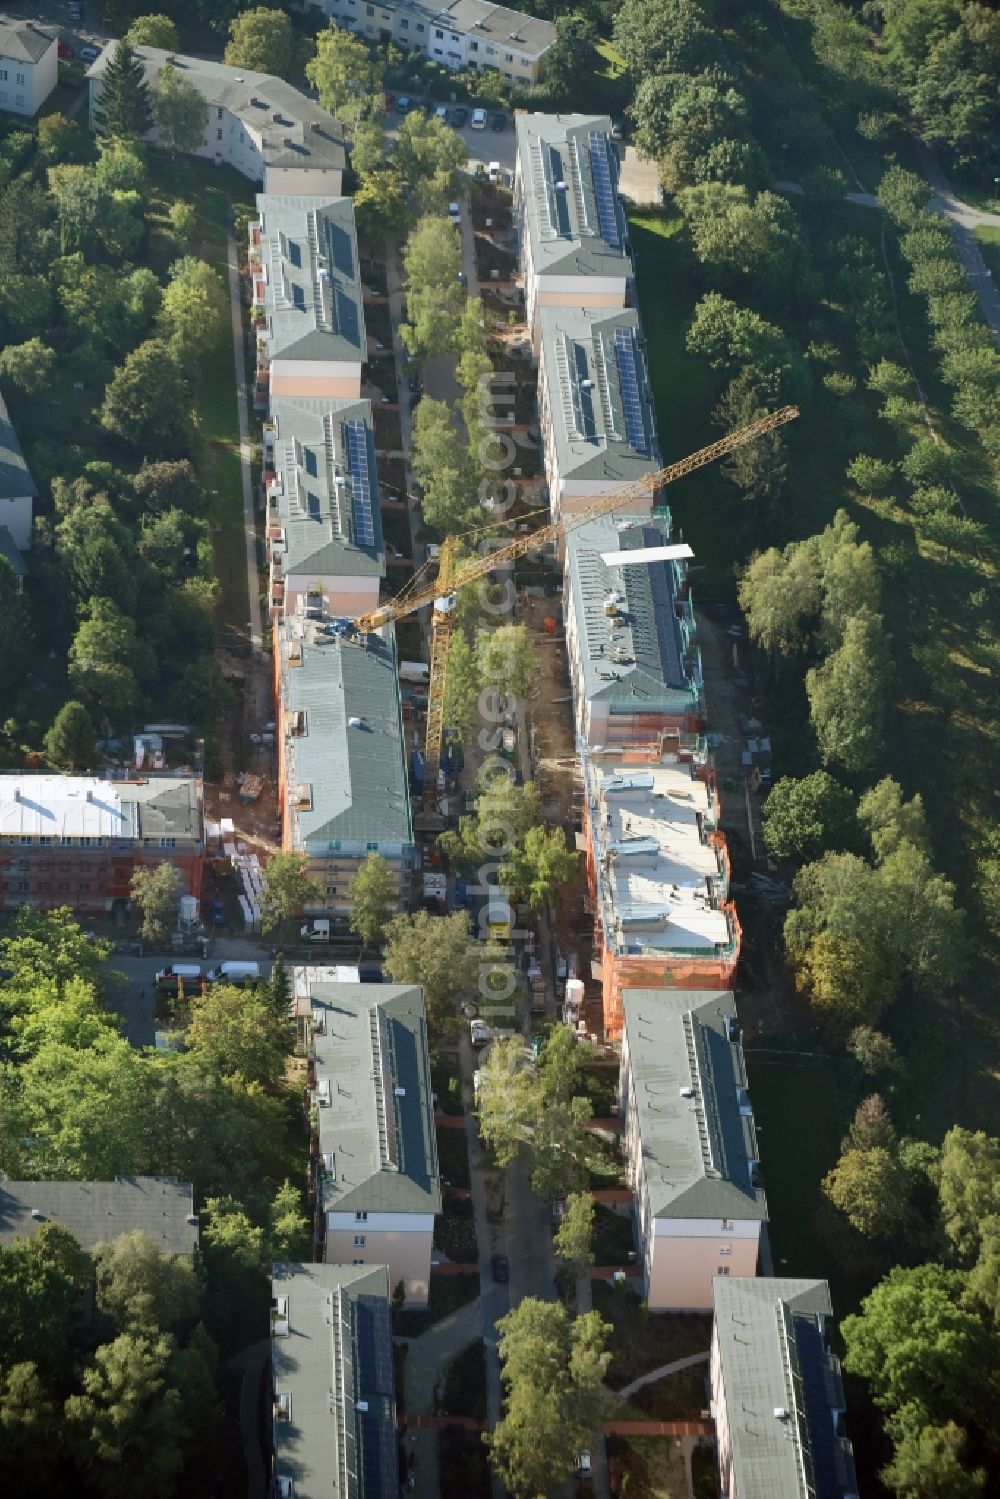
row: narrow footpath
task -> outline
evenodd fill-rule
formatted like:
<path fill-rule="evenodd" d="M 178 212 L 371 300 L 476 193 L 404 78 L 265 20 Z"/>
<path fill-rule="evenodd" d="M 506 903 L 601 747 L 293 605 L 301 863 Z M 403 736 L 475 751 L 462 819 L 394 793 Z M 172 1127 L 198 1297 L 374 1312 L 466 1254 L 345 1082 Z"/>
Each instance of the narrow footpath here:
<path fill-rule="evenodd" d="M 227 229 L 227 253 L 237 401 L 239 425 L 244 528 L 248 592 L 248 610 L 251 645 L 255 659 L 261 656 L 263 643 L 259 577 L 257 565 L 255 523 L 252 484 L 253 445 L 250 434 L 248 411 L 248 392 L 240 282 L 239 249 L 232 229 L 232 205 L 230 205 L 230 223 Z"/>

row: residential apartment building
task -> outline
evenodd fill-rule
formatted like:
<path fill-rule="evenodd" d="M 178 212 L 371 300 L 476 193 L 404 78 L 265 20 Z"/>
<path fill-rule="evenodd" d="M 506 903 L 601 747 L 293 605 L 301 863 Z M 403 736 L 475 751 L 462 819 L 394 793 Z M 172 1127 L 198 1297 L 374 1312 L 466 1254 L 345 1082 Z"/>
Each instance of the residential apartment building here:
<path fill-rule="evenodd" d="M 309 1060 L 315 1115 L 313 1157 L 318 1255 L 327 1262 L 388 1266 L 390 1291 L 403 1283 L 407 1305 L 425 1305 L 428 1299 L 434 1220 L 443 1205 L 435 1135 L 426 1017 L 420 986 L 339 981 L 332 970 L 301 967 L 293 972 L 297 1014 L 308 1012 L 311 1028 Z"/>
<path fill-rule="evenodd" d="M 272 1467 L 267 1493 L 277 1499 L 400 1499 L 394 1373 L 387 1267 L 360 1267 L 349 1264 L 308 1264 L 283 1262 L 272 1266 L 271 1371 L 273 1396 Z"/>
<path fill-rule="evenodd" d="M 618 190 L 619 161 L 607 116 L 526 114 L 515 114 L 516 148 L 514 187 L 514 216 L 518 234 L 520 268 L 523 276 L 527 321 L 531 329 L 534 353 L 538 355 L 541 333 L 538 312 L 544 307 L 620 309 L 626 306 L 633 293 L 634 268 L 626 218 Z"/>
<path fill-rule="evenodd" d="M 619 1099 L 624 1121 L 624 1150 L 628 1180 L 634 1194 L 634 1217 L 643 1270 L 644 1295 L 651 1310 L 711 1310 L 713 1278 L 757 1274 L 760 1242 L 768 1214 L 760 1183 L 757 1144 L 734 1000 L 731 992 L 672 989 L 631 989 L 624 994 Z"/>
<path fill-rule="evenodd" d="M 32 542 L 33 518 L 33 505 L 38 493 L 37 487 L 29 470 L 8 413 L 6 405 L 0 395 L 0 537 L 4 531 L 10 537 L 10 546 L 21 555 L 29 550 Z M 8 554 L 9 548 L 4 546 L 4 554 Z"/>
<path fill-rule="evenodd" d="M 271 402 L 271 419 L 264 429 L 264 456 L 267 515 L 265 532 L 269 569 L 269 603 L 271 619 L 316 607 L 336 616 L 354 616 L 378 606 L 380 581 L 386 573 L 370 401 L 332 401 L 309 397 L 278 396 Z"/>
<path fill-rule="evenodd" d="M 250 232 L 254 307 L 261 311 L 257 332 L 257 391 L 267 390 L 271 401 L 280 396 L 357 400 L 361 395 L 362 366 L 368 356 L 353 206 L 351 199 L 271 194 L 257 195 L 259 219 Z"/>
<path fill-rule="evenodd" d="M 730 1499 L 858 1499 L 858 1485 L 851 1443 L 840 1429 L 846 1406 L 839 1362 L 827 1349 L 827 1324 L 832 1309 L 827 1281 L 783 1278 L 718 1279 L 714 1282 L 715 1308 L 710 1367 L 711 1409 L 715 1423 L 721 1493 Z"/>
<path fill-rule="evenodd" d="M 642 484 L 662 466 L 642 334 L 637 313 L 630 308 L 604 312 L 586 307 L 542 307 L 539 313 L 540 343 L 538 386 L 539 419 L 552 519 L 577 513 L 631 485 Z M 619 505 L 620 511 L 649 515 L 658 501 L 658 492 L 649 487 Z"/>
<path fill-rule="evenodd" d="M 205 849 L 203 786 L 200 776 L 153 775 L 126 780 L 107 780 L 51 774 L 0 774 L 0 909 L 69 907 L 81 914 L 100 914 L 127 905 L 132 874 L 137 867 L 172 862 L 181 874 L 187 892 L 200 898 Z"/>
<path fill-rule="evenodd" d="M 172 68 L 201 94 L 208 108 L 204 138 L 194 154 L 219 164 L 229 165 L 253 182 L 261 182 L 266 193 L 321 193 L 335 199 L 341 193 L 346 154 L 341 126 L 320 105 L 279 77 L 141 45 L 135 49 L 144 67 L 146 80 L 154 95 L 165 69 Z M 105 70 L 118 44 L 111 41 L 88 71 L 90 125 L 93 130 Z M 155 143 L 159 133 L 154 126 L 147 138 Z"/>
<path fill-rule="evenodd" d="M 58 26 L 40 21 L 0 16 L 0 110 L 33 117 L 57 85 L 58 78 Z"/>
<path fill-rule="evenodd" d="M 585 852 L 588 887 L 594 911 L 594 978 L 600 978 L 604 1034 L 611 1041 L 622 1035 L 624 992 L 634 988 L 725 989 L 733 982 L 740 948 L 741 930 L 729 894 L 729 858 L 724 838 L 718 828 L 719 810 L 714 778 L 699 751 L 658 754 L 583 748 L 584 830 L 580 840 Z"/>
<path fill-rule="evenodd" d="M 0 1245 L 35 1236 L 49 1222 L 67 1230 L 86 1252 L 123 1234 L 141 1230 L 149 1236 L 160 1253 L 181 1257 L 191 1257 L 198 1243 L 198 1219 L 194 1212 L 192 1184 L 173 1177 L 120 1176 L 111 1181 L 22 1181 L 0 1180 Z"/>
<path fill-rule="evenodd" d="M 418 0 L 391 0 L 387 3 L 369 3 L 365 0 L 303 0 L 305 10 L 325 14 L 338 25 L 384 47 L 392 43 L 406 51 L 420 53 L 452 69 L 496 70 L 509 82 L 524 88 L 538 81 L 544 70 L 545 56 L 557 38 L 554 23 L 484 0 L 451 0 L 443 6 Z"/>
<path fill-rule="evenodd" d="M 689 549 L 672 541 L 669 511 L 647 519 L 609 514 L 580 525 L 567 534 L 562 599 L 577 734 L 581 744 L 609 749 L 662 744 L 665 736 L 680 745 L 694 743 L 704 715 L 703 674 L 687 574 Z"/>
<path fill-rule="evenodd" d="M 401 904 L 408 894 L 414 847 L 402 714 L 394 639 L 343 633 L 339 621 L 296 614 L 275 622 L 275 647 L 279 795 L 282 807 L 283 847 L 308 855 L 310 875 L 318 882 L 324 895 L 312 911 L 346 928 L 350 913 L 348 886 L 360 863 L 372 852 L 378 852 L 398 877 Z"/>

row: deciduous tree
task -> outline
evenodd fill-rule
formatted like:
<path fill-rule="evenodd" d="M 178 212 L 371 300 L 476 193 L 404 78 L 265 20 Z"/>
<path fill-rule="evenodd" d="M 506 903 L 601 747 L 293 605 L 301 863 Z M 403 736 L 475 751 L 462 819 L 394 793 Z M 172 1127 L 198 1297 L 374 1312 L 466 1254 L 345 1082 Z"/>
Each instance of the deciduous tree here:
<path fill-rule="evenodd" d="M 961 1461 L 966 1445 L 966 1434 L 953 1421 L 941 1426 L 925 1426 L 902 1430 L 895 1445 L 892 1462 L 881 1472 L 882 1481 L 901 1499 L 974 1499 L 984 1491 L 986 1474 L 983 1469 L 968 1470 Z"/>
<path fill-rule="evenodd" d="M 501 866 L 500 875 L 501 882 L 515 892 L 536 912 L 541 911 L 547 902 L 558 902 L 565 888 L 572 880 L 578 869 L 577 853 L 567 848 L 563 828 L 540 825 L 528 829 L 523 839 L 510 853 Z"/>
<path fill-rule="evenodd" d="M 397 879 L 386 860 L 374 851 L 360 864 L 348 887 L 348 896 L 351 912 L 351 928 L 359 937 L 364 947 L 374 947 L 381 937 L 398 901 Z"/>
<path fill-rule="evenodd" d="M 885 639 L 883 617 L 866 612 L 849 617 L 845 624 L 843 642 L 822 665 L 807 672 L 806 687 L 812 720 L 823 761 L 841 764 L 849 773 L 871 769 L 883 751 L 884 720 L 891 677 L 891 663 Z"/>
<path fill-rule="evenodd" d="M 202 145 L 209 117 L 209 105 L 198 89 L 173 66 L 167 65 L 161 74 L 153 105 L 154 118 L 161 142 L 170 150 L 181 152 L 195 152 Z"/>
<path fill-rule="evenodd" d="M 593 1244 L 594 1200 L 590 1192 L 584 1191 L 570 1194 L 566 1200 L 564 1213 L 554 1238 L 554 1249 L 557 1257 L 575 1277 L 586 1275 L 594 1262 Z"/>
<path fill-rule="evenodd" d="M 890 1412 L 909 1407 L 923 1414 L 923 1425 L 931 1419 L 969 1421 L 989 1408 L 994 1351 L 990 1333 L 980 1317 L 962 1305 L 965 1275 L 933 1263 L 910 1268 L 896 1266 L 862 1302 L 860 1313 L 844 1318 L 845 1369 L 868 1380 L 877 1405 Z"/>
<path fill-rule="evenodd" d="M 491 630 L 481 629 L 477 632 L 475 646 L 480 678 L 485 688 L 494 690 L 502 701 L 532 695 L 538 670 L 537 650 L 529 638 L 526 625 L 520 624 L 503 624 Z"/>
<path fill-rule="evenodd" d="M 394 916 L 385 929 L 383 968 L 395 983 L 422 984 L 429 1026 L 439 1032 L 454 1016 L 458 999 L 474 993 L 479 969 L 479 957 L 469 938 L 467 915 L 460 910 L 445 916 L 433 916 L 424 911 Z"/>
<path fill-rule="evenodd" d="M 144 1336 L 138 1333 L 125 1333 L 98 1348 L 82 1374 L 82 1393 L 69 1396 L 65 1403 L 66 1439 L 80 1469 L 94 1488 L 108 1499 L 129 1499 L 139 1491 L 153 1499 L 170 1499 L 183 1465 L 183 1435 L 180 1419 L 181 1398 L 166 1378 L 174 1344 L 168 1336 Z"/>
<path fill-rule="evenodd" d="M 44 387 L 50 379 L 56 360 L 55 352 L 37 336 L 19 345 L 9 344 L 0 353 L 0 379 L 6 379 L 28 394 L 36 393 Z"/>
<path fill-rule="evenodd" d="M 363 116 L 373 111 L 373 100 L 380 90 L 380 69 L 362 40 L 341 28 L 332 26 L 317 35 L 315 56 L 306 64 L 306 76 L 317 91 L 321 105 L 351 130 Z"/>
<path fill-rule="evenodd" d="M 167 860 L 155 866 L 141 866 L 134 870 L 130 885 L 130 895 L 141 916 L 140 936 L 154 946 L 164 946 L 170 931 L 174 929 L 177 920 L 180 896 L 184 893 L 183 880 L 178 868 Z"/>
<path fill-rule="evenodd" d="M 604 1402 L 603 1378 L 611 1356 L 605 1351 L 609 1328 L 596 1311 L 571 1321 L 562 1304 L 527 1298 L 497 1323 L 502 1380 L 506 1391 L 505 1414 L 493 1433 L 484 1437 L 500 1475 L 517 1499 L 532 1499 L 563 1482 L 572 1470 L 576 1454 L 590 1445 L 602 1415 Z"/>
<path fill-rule="evenodd" d="M 290 80 L 300 67 L 301 48 L 289 16 L 284 10 L 256 7 L 243 11 L 231 20 L 229 28 L 230 37 L 223 56 L 224 62 L 233 67 L 276 75 Z"/>
<path fill-rule="evenodd" d="M 160 13 L 154 13 L 137 17 L 130 23 L 123 38 L 131 47 L 145 46 L 158 48 L 169 51 L 177 51 L 179 43 L 175 22 L 167 15 Z"/>
<path fill-rule="evenodd" d="M 288 1017 L 276 1014 L 267 997 L 253 989 L 216 984 L 208 986 L 206 993 L 190 995 L 190 1019 L 185 1032 L 188 1049 L 207 1059 L 222 1077 L 238 1076 L 245 1083 L 275 1086 L 283 1074 L 290 1038 Z"/>
<path fill-rule="evenodd" d="M 217 272 L 203 260 L 188 256 L 176 261 L 171 265 L 159 315 L 159 335 L 183 360 L 191 360 L 198 353 L 207 354 L 217 347 L 229 324 L 229 305 L 227 293 Z"/>
<path fill-rule="evenodd" d="M 189 392 L 185 373 L 169 346 L 161 340 L 148 339 L 129 354 L 106 388 L 100 418 L 102 426 L 133 449 L 149 458 L 171 458 L 180 456 L 189 444 L 190 434 Z"/>
<path fill-rule="evenodd" d="M 859 841 L 853 794 L 824 770 L 803 777 L 783 777 L 776 782 L 764 805 L 762 820 L 765 840 L 770 851 L 779 858 L 815 859 L 828 850 L 849 849 Z"/>
<path fill-rule="evenodd" d="M 280 928 L 307 905 L 317 902 L 323 897 L 317 881 L 309 876 L 307 856 L 293 851 L 272 854 L 263 869 L 261 898 L 262 926 L 265 933 Z"/>
<path fill-rule="evenodd" d="M 120 1332 L 170 1332 L 197 1319 L 200 1310 L 201 1292 L 191 1259 L 162 1253 L 146 1231 L 139 1229 L 120 1235 L 112 1241 L 97 1243 L 91 1253 L 96 1267 L 96 1298 L 98 1307 L 112 1318 Z"/>

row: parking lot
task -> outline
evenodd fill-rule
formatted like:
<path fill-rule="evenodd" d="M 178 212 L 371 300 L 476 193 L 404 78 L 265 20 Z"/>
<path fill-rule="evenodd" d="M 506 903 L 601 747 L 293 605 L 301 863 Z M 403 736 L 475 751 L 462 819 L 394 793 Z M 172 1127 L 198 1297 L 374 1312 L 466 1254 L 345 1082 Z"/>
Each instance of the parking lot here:
<path fill-rule="evenodd" d="M 447 110 L 447 122 L 462 138 L 469 150 L 467 169 L 472 174 L 478 164 L 487 167 L 492 162 L 498 162 L 503 170 L 513 172 L 515 155 L 515 136 L 512 117 L 509 111 L 492 108 L 486 108 L 486 124 L 484 129 L 474 129 L 471 124 L 474 106 L 453 104 L 439 106 L 436 101 L 421 98 L 414 100 L 415 106 L 431 114 L 440 106 Z M 389 139 L 394 141 L 403 116 L 394 110 L 383 117 L 383 126 Z M 504 129 L 494 129 L 494 122 L 503 118 Z"/>

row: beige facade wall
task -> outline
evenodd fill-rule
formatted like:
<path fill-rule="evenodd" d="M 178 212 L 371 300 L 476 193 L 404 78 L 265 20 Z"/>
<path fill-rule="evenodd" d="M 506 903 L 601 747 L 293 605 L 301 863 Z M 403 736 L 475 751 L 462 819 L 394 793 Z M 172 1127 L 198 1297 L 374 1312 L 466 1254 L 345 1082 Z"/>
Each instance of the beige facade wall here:
<path fill-rule="evenodd" d="M 377 576 L 367 577 L 348 577 L 308 573 L 286 574 L 284 610 L 285 614 L 297 613 L 297 600 L 309 593 L 318 582 L 322 586 L 329 613 L 350 617 L 375 608 L 379 601 L 380 580 Z"/>
<path fill-rule="evenodd" d="M 348 366 L 341 367 L 344 373 L 321 373 L 310 375 L 284 373 L 281 361 L 275 361 L 270 366 L 270 396 L 293 396 L 340 399 L 361 399 L 361 365 L 356 366 L 356 373 Z"/>
<path fill-rule="evenodd" d="M 722 1372 L 717 1325 L 713 1322 L 713 1329 L 710 1364 L 710 1392 L 711 1408 L 716 1428 L 716 1441 L 722 1492 L 734 1499 L 732 1464 L 732 1448 L 725 1390 Z"/>
<path fill-rule="evenodd" d="M 342 196 L 342 171 L 336 168 L 304 167 L 285 167 L 265 166 L 263 189 L 266 193 L 294 195 L 322 195 L 328 193 L 334 197 Z"/>
<path fill-rule="evenodd" d="M 433 1231 L 411 1232 L 372 1230 L 368 1224 L 360 1223 L 348 1229 L 327 1229 L 324 1258 L 326 1263 L 388 1265 L 390 1297 L 401 1279 L 404 1283 L 406 1306 L 424 1307 L 428 1300 Z M 355 1243 L 357 1238 L 365 1238 L 364 1246 Z"/>
<path fill-rule="evenodd" d="M 684 1236 L 655 1232 L 661 1221 L 657 1220 L 647 1246 L 647 1301 L 651 1310 L 711 1310 L 713 1306 L 712 1278 L 727 1268 L 731 1276 L 754 1277 L 757 1272 L 759 1225 L 739 1223 L 740 1235 L 719 1233 L 703 1237 Z M 752 1237 L 742 1237 L 749 1230 L 753 1230 Z M 720 1254 L 721 1249 L 729 1250 L 729 1254 Z"/>

